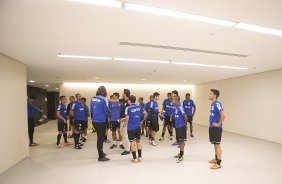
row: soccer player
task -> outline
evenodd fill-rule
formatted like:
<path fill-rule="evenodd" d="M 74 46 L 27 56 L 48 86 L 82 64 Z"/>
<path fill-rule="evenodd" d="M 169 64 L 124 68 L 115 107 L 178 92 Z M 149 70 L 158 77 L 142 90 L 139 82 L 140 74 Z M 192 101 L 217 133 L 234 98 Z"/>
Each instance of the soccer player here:
<path fill-rule="evenodd" d="M 217 100 L 220 94 L 219 90 L 215 89 L 211 89 L 209 95 L 209 100 L 213 101 L 212 102 L 211 104 L 210 115 L 210 120 L 209 137 L 210 141 L 214 146 L 215 154 L 215 158 L 211 160 L 209 160 L 209 163 L 215 164 L 209 168 L 213 169 L 217 169 L 221 168 L 222 154 L 221 144 L 222 130 L 222 124 L 225 118 L 226 117 L 223 109 L 221 103 Z"/>
<path fill-rule="evenodd" d="M 143 114 L 141 116 L 141 135 L 144 135 L 144 129 L 146 132 L 147 135 L 147 131 L 148 131 L 146 126 L 145 123 L 145 118 Z M 139 105 L 143 108 L 144 111 L 145 109 L 146 104 L 142 101 L 144 101 L 143 97 L 139 97 L 138 101 Z"/>
<path fill-rule="evenodd" d="M 27 104 L 28 114 L 28 126 L 29 142 L 29 146 L 37 146 L 40 144 L 33 142 L 34 126 L 34 122 L 33 113 L 40 114 L 38 115 L 43 115 L 43 111 L 34 105 L 33 104 L 36 99 L 36 97 L 32 95 L 28 98 Z"/>
<path fill-rule="evenodd" d="M 120 145 L 119 145 L 121 149 L 125 149 L 125 148 L 122 143 L 122 136 L 120 130 L 120 124 L 119 119 L 120 121 L 120 110 L 121 106 L 119 100 L 119 93 L 115 92 L 111 97 L 111 102 L 109 103 L 110 115 L 110 121 L 113 141 L 113 145 L 109 148 L 112 149 L 117 147 L 117 143 L 119 140 Z M 117 134 L 118 132 L 118 137 L 120 138 L 117 138 Z"/>
<path fill-rule="evenodd" d="M 82 125 L 86 118 L 86 114 L 85 110 L 84 105 L 81 101 L 81 95 L 78 93 L 75 95 L 77 100 L 74 102 L 71 108 L 70 112 L 70 116 L 73 117 L 74 117 L 74 132 L 73 134 L 75 146 L 73 147 L 76 149 L 82 149 L 83 144 L 79 142 L 80 135 L 82 132 Z"/>
<path fill-rule="evenodd" d="M 187 93 L 186 96 L 186 100 L 183 101 L 183 107 L 185 112 L 188 117 L 188 121 L 190 125 L 190 137 L 194 137 L 193 132 L 193 126 L 192 124 L 194 115 L 195 115 L 196 110 L 196 106 L 193 100 L 191 99 L 190 98 L 190 93 Z"/>
<path fill-rule="evenodd" d="M 83 122 L 82 126 L 82 130 L 81 139 L 79 139 L 83 142 L 86 142 L 87 138 L 88 121 L 89 116 L 90 116 L 89 112 L 89 108 L 86 104 L 86 98 L 82 97 L 84 98 L 81 98 L 81 100 L 83 104 L 85 109 L 84 108 L 85 114 L 85 120 Z"/>
<path fill-rule="evenodd" d="M 110 111 L 108 107 L 108 100 L 106 99 L 107 95 L 107 92 L 105 87 L 104 86 L 100 86 L 97 91 L 96 96 L 94 96 L 91 100 L 90 106 L 90 110 L 92 114 L 92 122 L 97 132 L 97 149 L 99 156 L 98 161 L 108 161 L 111 159 L 106 158 L 106 154 L 103 151 L 103 146 L 104 138 L 106 131 L 106 126 L 107 120 L 109 116 Z"/>
<path fill-rule="evenodd" d="M 178 143 L 180 149 L 180 153 L 176 156 L 177 160 L 178 163 L 182 162 L 184 158 L 184 152 L 185 142 L 187 139 L 187 129 L 186 129 L 188 118 L 184 111 L 184 110 L 180 103 L 180 98 L 178 95 L 174 95 L 176 96 L 173 96 L 173 103 L 175 107 L 172 114 L 175 121 L 176 139 Z"/>
<path fill-rule="evenodd" d="M 147 129 L 146 136 L 147 138 L 148 136 L 150 141 L 151 139 L 151 117 L 150 108 L 150 104 L 153 99 L 153 95 L 150 95 L 149 100 L 150 101 L 145 104 L 145 110 L 147 114 L 147 117 L 145 121 Z"/>
<path fill-rule="evenodd" d="M 173 125 L 171 129 L 172 133 L 173 132 L 173 128 L 175 128 L 175 121 L 173 117 L 174 116 L 171 117 L 172 125 Z M 178 94 L 178 91 L 177 90 L 173 90 L 172 93 L 172 97 L 176 96 L 180 96 Z M 172 145 L 173 146 L 179 145 L 178 144 L 177 139 Z M 173 110 L 175 107 L 176 106 L 172 106 L 172 112 Z M 181 101 L 180 99 L 180 103 L 183 103 Z"/>
<path fill-rule="evenodd" d="M 159 121 L 158 117 L 162 117 L 163 119 L 163 115 L 159 112 L 158 104 L 157 102 L 159 99 L 160 94 L 157 92 L 156 91 L 153 95 L 153 99 L 150 104 L 151 121 L 152 127 L 151 137 L 150 141 L 151 145 L 155 146 L 157 145 L 155 141 L 155 137 L 157 133 L 159 130 L 159 124 L 158 119 Z"/>
<path fill-rule="evenodd" d="M 136 100 L 136 97 L 132 95 L 130 95 L 128 99 L 128 102 L 130 106 L 126 107 L 125 114 L 126 118 L 125 122 L 128 126 L 127 128 L 129 141 L 130 141 L 131 152 L 133 157 L 132 162 L 136 163 L 141 162 L 142 162 L 142 146 L 140 141 L 141 139 L 141 129 L 140 125 L 142 113 L 144 117 L 145 115 L 146 117 L 146 113 L 144 109 L 139 105 L 135 104 Z M 136 148 L 138 152 L 138 158 L 137 160 Z"/>
<path fill-rule="evenodd" d="M 68 128 L 67 125 L 68 113 L 67 115 L 66 101 L 67 101 L 65 96 L 60 96 L 59 98 L 60 102 L 59 107 L 58 105 L 56 116 L 57 114 L 58 122 L 57 121 L 58 129 L 57 142 L 56 147 L 58 148 L 62 148 L 69 145 L 67 139 L 67 132 Z M 63 133 L 64 142 L 66 143 L 64 145 L 60 144 L 60 141 L 61 139 Z"/>
<path fill-rule="evenodd" d="M 129 106 L 128 99 L 129 95 L 130 97 L 130 90 L 128 89 L 124 89 L 123 94 L 123 99 L 120 100 L 121 107 L 120 110 L 120 120 L 121 124 L 120 125 L 120 130 L 123 136 L 123 142 L 125 146 L 125 148 L 124 152 L 121 153 L 121 155 L 125 155 L 130 154 L 130 143 L 128 138 L 127 129 L 127 124 L 125 122 L 125 109 Z"/>
<path fill-rule="evenodd" d="M 159 141 L 163 141 L 164 140 L 164 136 L 166 131 L 166 127 L 168 131 L 170 136 L 169 137 L 170 140 L 174 139 L 172 137 L 172 125 L 173 127 L 171 119 L 172 111 L 172 94 L 170 93 L 167 94 L 167 99 L 165 99 L 163 103 L 163 107 L 162 112 L 164 112 L 164 116 L 165 116 L 164 120 L 164 124 L 162 132 L 162 136 L 159 140 Z"/>
<path fill-rule="evenodd" d="M 69 130 L 68 128 L 69 133 L 68 138 L 73 138 L 74 124 L 74 120 L 72 116 L 70 116 L 70 111 L 72 106 L 75 101 L 75 97 L 74 96 L 70 96 L 70 102 L 67 107 L 67 113 L 69 117 Z"/>

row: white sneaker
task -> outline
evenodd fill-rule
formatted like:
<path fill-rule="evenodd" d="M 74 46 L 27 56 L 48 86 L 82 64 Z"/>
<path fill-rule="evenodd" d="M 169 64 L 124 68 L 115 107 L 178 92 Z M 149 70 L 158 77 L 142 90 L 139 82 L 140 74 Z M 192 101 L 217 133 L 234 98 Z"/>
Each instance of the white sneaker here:
<path fill-rule="evenodd" d="M 64 148 L 64 145 L 58 144 L 60 145 L 56 145 L 56 148 Z"/>

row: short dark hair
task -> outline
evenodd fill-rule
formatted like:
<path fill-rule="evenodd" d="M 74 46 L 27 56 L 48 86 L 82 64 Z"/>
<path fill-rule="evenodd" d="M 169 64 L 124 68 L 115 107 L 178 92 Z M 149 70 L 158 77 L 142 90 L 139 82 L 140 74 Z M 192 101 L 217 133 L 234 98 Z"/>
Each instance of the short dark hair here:
<path fill-rule="evenodd" d="M 61 99 L 65 98 L 64 94 L 63 96 L 61 96 L 60 95 L 59 100 L 63 100 Z"/>
<path fill-rule="evenodd" d="M 86 98 L 84 97 L 82 97 L 81 100 L 84 100 L 86 103 Z"/>
<path fill-rule="evenodd" d="M 168 94 L 167 92 L 167 96 L 171 96 L 173 94 L 169 92 Z"/>
<path fill-rule="evenodd" d="M 137 102 L 136 101 L 136 97 L 134 95 L 130 95 L 128 98 L 128 100 L 129 100 L 133 103 Z"/>
<path fill-rule="evenodd" d="M 36 100 L 36 96 L 35 95 L 31 95 L 30 94 L 29 99 L 33 99 Z"/>
<path fill-rule="evenodd" d="M 114 92 L 116 93 L 113 93 L 113 95 L 118 97 L 119 99 L 120 96 L 118 92 Z"/>
<path fill-rule="evenodd" d="M 74 96 L 70 96 L 70 98 L 76 98 Z"/>
<path fill-rule="evenodd" d="M 160 94 L 158 92 L 154 92 L 156 93 L 153 93 L 153 98 L 158 97 L 156 96 L 160 96 Z"/>
<path fill-rule="evenodd" d="M 178 91 L 177 90 L 174 90 L 171 92 L 175 94 L 178 95 Z"/>
<path fill-rule="evenodd" d="M 99 95 L 105 97 L 107 96 L 107 92 L 105 86 L 100 86 L 97 91 L 96 93 L 97 97 Z"/>
<path fill-rule="evenodd" d="M 114 95 L 110 95 L 110 99 L 113 98 Z"/>
<path fill-rule="evenodd" d="M 216 100 L 218 98 L 220 94 L 219 90 L 215 89 L 212 89 L 209 91 L 214 92 L 212 93 L 216 96 Z"/>
<path fill-rule="evenodd" d="M 143 97 L 139 97 L 139 98 L 142 102 L 144 100 Z"/>
<path fill-rule="evenodd" d="M 130 95 L 130 90 L 128 89 L 124 89 L 124 91 L 123 91 L 126 96 L 129 97 Z"/>
<path fill-rule="evenodd" d="M 76 97 L 81 94 L 77 93 L 76 93 L 75 97 L 78 98 Z"/>
<path fill-rule="evenodd" d="M 178 101 L 179 103 L 180 99 L 180 96 L 176 95 L 172 98 L 176 98 Z"/>
<path fill-rule="evenodd" d="M 185 93 L 187 94 L 185 95 L 190 97 L 190 93 Z"/>

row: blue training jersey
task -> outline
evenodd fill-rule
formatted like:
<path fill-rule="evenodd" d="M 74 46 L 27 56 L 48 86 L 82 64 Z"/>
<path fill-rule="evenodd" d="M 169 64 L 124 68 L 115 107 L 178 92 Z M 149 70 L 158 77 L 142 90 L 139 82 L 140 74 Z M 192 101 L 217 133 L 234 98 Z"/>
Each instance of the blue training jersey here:
<path fill-rule="evenodd" d="M 71 109 L 72 110 L 74 111 L 74 120 L 85 121 L 86 117 L 85 109 L 84 104 L 80 101 L 75 101 L 72 106 Z"/>
<path fill-rule="evenodd" d="M 163 103 L 163 107 L 165 111 L 164 116 L 166 116 L 170 117 L 172 114 L 172 109 L 173 103 L 172 105 L 172 100 L 168 99 L 165 99 Z"/>
<path fill-rule="evenodd" d="M 109 107 L 111 114 L 110 121 L 118 121 L 120 118 L 120 112 L 121 106 L 119 102 L 111 102 L 109 103 Z"/>
<path fill-rule="evenodd" d="M 95 123 L 106 123 L 109 116 L 110 111 L 108 106 L 108 102 L 106 98 L 102 96 L 96 96 L 91 99 L 90 108 L 90 109 L 92 116 L 92 122 Z"/>
<path fill-rule="evenodd" d="M 88 121 L 89 109 L 89 108 L 86 104 L 84 104 L 85 112 L 85 121 L 89 122 Z"/>
<path fill-rule="evenodd" d="M 140 127 L 141 117 L 141 116 L 144 111 L 140 105 L 134 104 L 132 104 L 126 108 L 125 112 L 125 116 L 128 116 L 129 120 L 128 121 L 128 130 L 131 131 L 129 130 L 134 130 Z"/>
<path fill-rule="evenodd" d="M 66 120 L 67 120 L 67 116 L 68 116 L 67 112 L 67 108 L 66 108 L 65 104 L 61 103 L 58 105 L 57 111 L 59 111 L 61 116 Z M 58 118 L 58 122 L 65 122 L 60 118 Z"/>
<path fill-rule="evenodd" d="M 177 105 L 179 106 L 175 106 L 173 113 L 173 117 L 175 121 L 175 126 L 176 128 L 180 128 L 186 126 L 185 120 L 183 116 L 186 115 L 183 108 L 181 104 Z"/>
<path fill-rule="evenodd" d="M 210 115 L 210 127 L 214 127 L 212 125 L 213 123 L 217 123 L 219 122 L 221 117 L 220 112 L 224 111 L 220 102 L 216 100 L 216 101 L 211 104 Z M 218 127 L 218 128 L 222 128 L 222 125 Z"/>
<path fill-rule="evenodd" d="M 153 101 L 150 101 L 150 107 L 151 115 L 154 116 L 158 116 L 159 111 L 158 104 L 155 100 L 151 100 Z"/>
<path fill-rule="evenodd" d="M 195 105 L 193 100 L 189 99 L 190 100 L 184 100 L 183 102 L 183 106 L 184 110 L 187 115 L 188 116 L 192 116 L 193 114 L 193 108 L 195 108 Z"/>
<path fill-rule="evenodd" d="M 150 119 L 151 118 L 150 105 L 150 101 L 146 103 L 145 106 L 145 110 L 147 114 L 147 119 Z"/>
<path fill-rule="evenodd" d="M 38 113 L 36 114 L 42 115 L 43 114 L 38 107 L 37 107 L 30 102 L 27 102 L 28 116 L 28 118 L 33 118 L 33 113 Z"/>

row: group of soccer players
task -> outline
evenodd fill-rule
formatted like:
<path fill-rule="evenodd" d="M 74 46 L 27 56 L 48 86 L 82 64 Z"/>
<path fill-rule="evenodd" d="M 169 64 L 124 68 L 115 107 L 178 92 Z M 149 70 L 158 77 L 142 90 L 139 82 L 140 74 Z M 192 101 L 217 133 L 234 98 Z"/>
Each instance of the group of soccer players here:
<path fill-rule="evenodd" d="M 132 162 L 137 163 L 142 161 L 142 146 L 140 141 L 142 135 L 148 137 L 150 145 L 157 146 L 156 135 L 159 130 L 159 119 L 164 120 L 162 134 L 158 141 L 163 141 L 167 130 L 169 140 L 173 140 L 173 133 L 175 132 L 176 141 L 172 145 L 178 145 L 180 152 L 175 157 L 178 163 L 183 161 L 184 157 L 184 149 L 187 138 L 187 132 L 190 128 L 190 137 L 194 137 L 193 132 L 193 120 L 196 110 L 196 106 L 189 93 L 187 93 L 183 102 L 180 99 L 177 89 L 168 94 L 162 105 L 162 110 L 160 111 L 158 105 L 160 95 L 157 91 L 149 97 L 149 100 L 145 105 L 143 97 L 139 97 L 138 102 L 135 96 L 130 94 L 130 89 L 124 89 L 121 100 L 118 92 L 113 93 L 107 100 L 107 91 L 104 86 L 100 86 L 97 91 L 96 95 L 90 100 L 90 109 L 86 104 L 86 99 L 81 97 L 79 93 L 70 97 L 70 102 L 66 107 L 66 96 L 60 96 L 60 103 L 57 110 L 58 126 L 57 147 L 62 148 L 69 145 L 68 138 L 74 138 L 74 149 L 82 149 L 83 146 L 87 139 L 88 119 L 90 116 L 92 121 L 94 132 L 97 132 L 97 149 L 99 156 L 98 161 L 109 161 L 103 150 L 103 142 L 107 143 L 111 142 L 107 139 L 108 129 L 112 132 L 112 144 L 109 149 L 114 149 L 118 147 L 124 150 L 120 155 L 132 154 Z M 215 89 L 210 90 L 209 99 L 212 101 L 210 113 L 210 126 L 209 130 L 210 142 L 214 144 L 215 154 L 215 158 L 208 162 L 213 164 L 210 169 L 217 169 L 221 168 L 221 145 L 222 123 L 225 119 L 225 115 L 221 103 L 217 101 L 220 93 Z M 59 143 L 63 134 L 64 144 Z M 67 135 L 68 130 L 72 133 Z M 69 119 L 69 130 L 67 125 Z"/>

